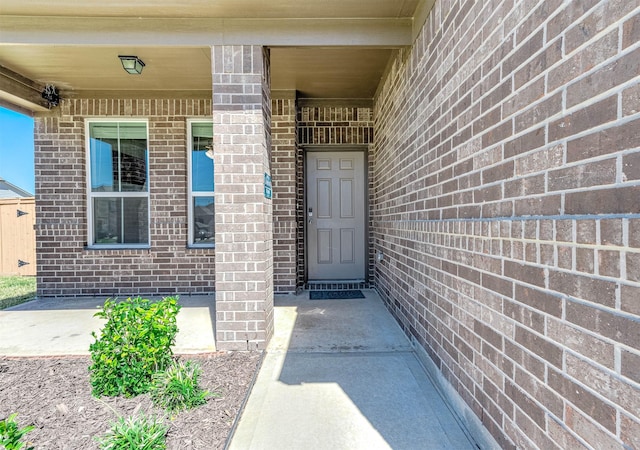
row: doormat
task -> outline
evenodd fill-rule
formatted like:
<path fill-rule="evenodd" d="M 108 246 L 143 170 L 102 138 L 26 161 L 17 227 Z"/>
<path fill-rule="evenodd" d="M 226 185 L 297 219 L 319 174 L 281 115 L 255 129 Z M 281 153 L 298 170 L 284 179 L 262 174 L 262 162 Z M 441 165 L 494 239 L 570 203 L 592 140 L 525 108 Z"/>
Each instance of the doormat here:
<path fill-rule="evenodd" d="M 365 297 L 361 290 L 337 290 L 333 291 L 323 290 L 317 291 L 310 291 L 309 296 L 310 300 L 326 300 L 349 299 L 360 299 Z"/>

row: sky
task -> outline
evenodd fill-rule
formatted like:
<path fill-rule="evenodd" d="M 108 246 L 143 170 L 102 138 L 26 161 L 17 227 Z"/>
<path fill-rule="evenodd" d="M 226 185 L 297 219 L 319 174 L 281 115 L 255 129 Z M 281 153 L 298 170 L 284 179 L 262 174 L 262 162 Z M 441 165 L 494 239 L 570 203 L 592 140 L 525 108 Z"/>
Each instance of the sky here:
<path fill-rule="evenodd" d="M 35 188 L 34 153 L 33 132 L 34 123 L 31 117 L 0 107 L 0 177 L 22 189 L 34 194 Z"/>

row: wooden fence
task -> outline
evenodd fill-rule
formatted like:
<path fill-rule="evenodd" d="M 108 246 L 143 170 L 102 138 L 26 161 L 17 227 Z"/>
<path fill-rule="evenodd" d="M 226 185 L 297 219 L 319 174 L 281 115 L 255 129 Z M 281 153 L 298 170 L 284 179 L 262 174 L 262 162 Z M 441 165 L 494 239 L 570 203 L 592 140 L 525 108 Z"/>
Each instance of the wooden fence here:
<path fill-rule="evenodd" d="M 26 198 L 0 199 L 0 275 L 19 275 L 36 276 L 35 232 L 34 228 L 35 222 L 35 200 L 32 196 Z"/>

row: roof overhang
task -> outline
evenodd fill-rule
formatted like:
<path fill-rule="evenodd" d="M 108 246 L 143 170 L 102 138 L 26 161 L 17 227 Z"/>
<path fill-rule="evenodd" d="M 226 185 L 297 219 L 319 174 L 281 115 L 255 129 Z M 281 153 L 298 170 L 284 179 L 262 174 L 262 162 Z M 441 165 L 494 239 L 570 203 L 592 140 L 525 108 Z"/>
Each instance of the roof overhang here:
<path fill-rule="evenodd" d="M 101 0 L 84 0 L 81 6 L 74 0 L 57 0 L 54 8 L 48 0 L 4 0 L 0 6 L 0 94 L 0 101 L 33 111 L 42 111 L 46 106 L 38 91 L 46 84 L 56 84 L 64 98 L 85 96 L 157 96 L 161 90 L 163 96 L 190 97 L 211 96 L 210 47 L 214 45 L 262 45 L 272 48 L 272 89 L 277 90 L 297 90 L 304 96 L 319 98 L 372 98 L 394 49 L 411 45 L 435 0 L 299 0 L 185 0 L 132 0 L 115 4 Z M 141 76 L 128 76 L 119 65 L 117 54 L 135 54 L 147 63 Z"/>
<path fill-rule="evenodd" d="M 200 46 L 223 45 L 308 46 L 369 46 L 400 47 L 412 44 L 412 18 L 385 19 L 357 18 L 328 19 L 324 18 L 241 19 L 189 18 L 128 18 L 96 17 L 0 16 L 1 43 L 19 45 L 71 45 L 102 46 Z"/>

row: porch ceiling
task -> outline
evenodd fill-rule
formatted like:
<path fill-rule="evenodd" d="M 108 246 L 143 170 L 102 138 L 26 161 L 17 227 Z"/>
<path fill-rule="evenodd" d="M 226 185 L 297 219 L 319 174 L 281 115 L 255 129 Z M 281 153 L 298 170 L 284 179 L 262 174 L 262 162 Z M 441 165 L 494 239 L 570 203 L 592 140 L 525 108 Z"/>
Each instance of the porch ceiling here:
<path fill-rule="evenodd" d="M 126 1 L 82 0 L 80 7 L 78 0 L 57 0 L 53 3 L 49 0 L 3 0 L 0 9 L 1 15 L 48 16 L 112 17 L 168 17 L 255 18 L 360 18 L 364 17 L 391 18 L 412 18 L 420 0 L 268 0 L 132 0 Z"/>
<path fill-rule="evenodd" d="M 433 0 L 227 0 L 136 0 L 109 2 L 102 0 L 83 0 L 81 8 L 76 0 L 56 0 L 54 7 L 49 0 L 2 0 L 0 7 L 0 102 L 16 105 L 32 111 L 42 110 L 43 103 L 39 95 L 44 84 L 54 84 L 65 97 L 92 95 L 158 95 L 211 95 L 211 45 L 240 43 L 264 45 L 271 48 L 272 90 L 298 90 L 304 98 L 372 98 L 392 52 L 397 48 L 411 44 L 415 16 L 423 15 Z M 118 59 L 119 54 L 135 54 L 147 64 L 140 76 L 129 76 L 122 68 Z"/>
<path fill-rule="evenodd" d="M 0 64 L 40 84 L 53 84 L 68 96 L 78 96 L 92 92 L 96 95 L 131 95 L 135 92 L 146 91 L 161 91 L 167 94 L 186 95 L 189 91 L 194 95 L 211 91 L 211 49 L 206 47 L 97 47 L 47 46 L 43 45 L 15 46 L 0 46 Z M 372 98 L 392 51 L 384 48 L 312 47 L 275 47 L 271 49 L 272 90 L 298 90 L 303 97 L 316 98 Z M 118 58 L 118 54 L 133 54 L 141 58 L 146 65 L 141 76 L 130 76 L 123 70 Z"/>

